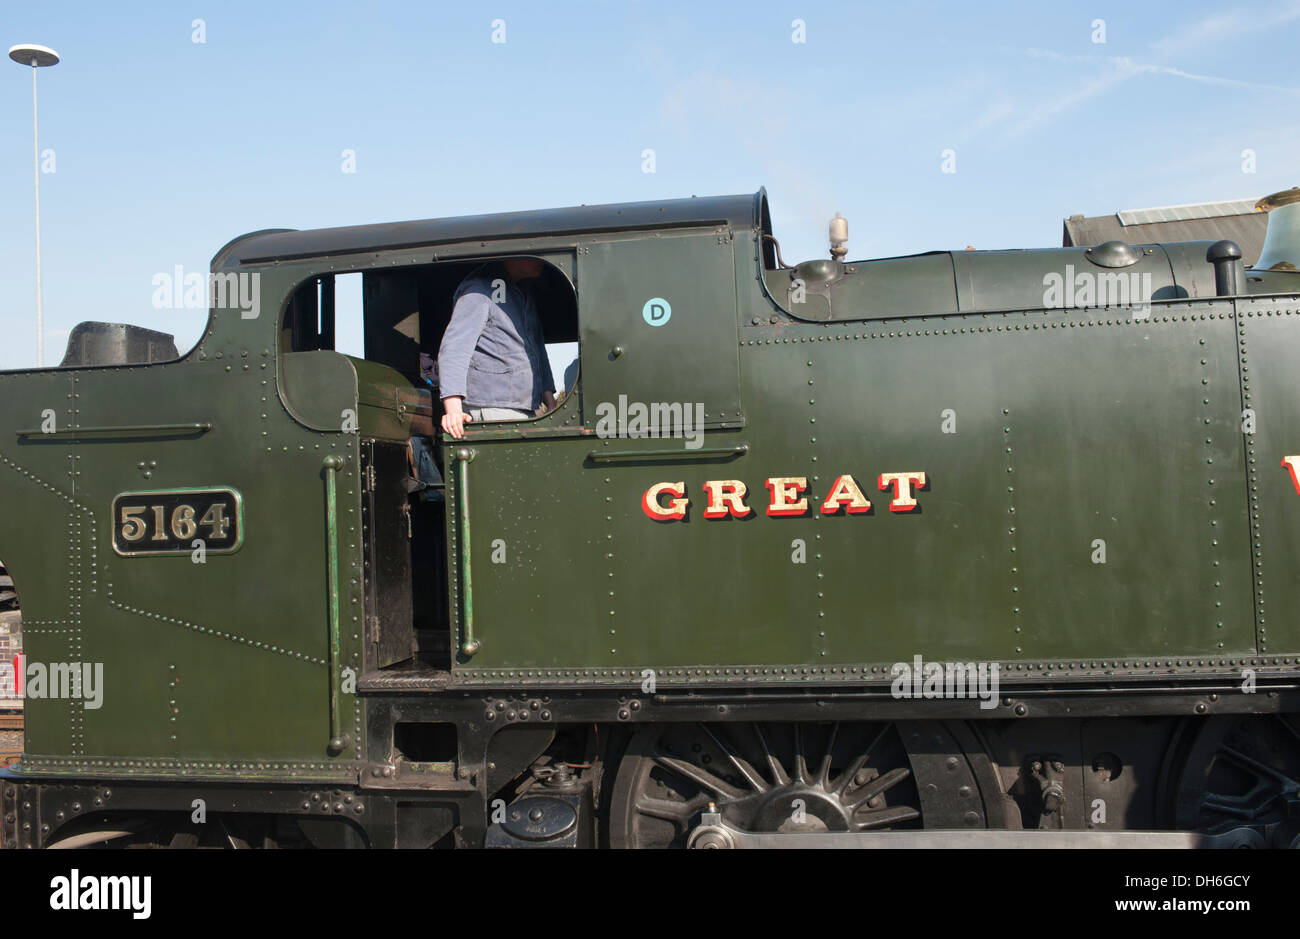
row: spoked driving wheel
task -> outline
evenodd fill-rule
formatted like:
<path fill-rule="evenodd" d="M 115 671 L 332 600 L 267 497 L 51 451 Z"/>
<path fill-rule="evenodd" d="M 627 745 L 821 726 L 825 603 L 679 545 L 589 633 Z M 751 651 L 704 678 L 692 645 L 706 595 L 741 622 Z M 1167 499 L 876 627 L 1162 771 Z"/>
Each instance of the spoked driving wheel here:
<path fill-rule="evenodd" d="M 1212 834 L 1235 832 L 1254 835 L 1242 841 L 1242 846 L 1300 847 L 1300 731 L 1294 715 L 1275 714 L 1264 716 L 1218 716 L 1187 723 L 1166 775 L 1164 799 L 1173 806 L 1173 828 Z"/>
<path fill-rule="evenodd" d="M 986 760 L 975 769 L 960 743 L 938 722 L 862 723 L 702 724 L 656 725 L 634 735 L 620 764 L 612 793 L 609 817 L 609 843 L 615 847 L 685 847 L 705 812 L 715 812 L 730 826 L 751 833 L 857 833 L 930 827 L 987 827 L 983 788 L 997 787 Z"/>

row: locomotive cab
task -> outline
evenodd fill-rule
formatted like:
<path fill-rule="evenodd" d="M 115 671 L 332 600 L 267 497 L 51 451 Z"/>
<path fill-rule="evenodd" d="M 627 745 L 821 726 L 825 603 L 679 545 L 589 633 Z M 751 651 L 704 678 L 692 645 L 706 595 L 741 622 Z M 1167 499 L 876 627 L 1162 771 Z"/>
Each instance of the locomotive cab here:
<path fill-rule="evenodd" d="M 355 415 L 340 407 L 337 424 L 361 437 L 362 513 L 365 562 L 366 662 L 370 668 L 404 667 L 408 671 L 446 671 L 450 665 L 445 467 L 440 444 L 442 407 L 435 366 L 442 338 L 451 317 L 454 293 L 463 279 L 493 257 L 362 272 L 360 323 L 345 323 L 336 274 L 313 276 L 298 286 L 287 305 L 281 327 L 281 352 L 287 397 L 295 401 L 314 397 L 322 385 L 357 388 Z M 566 353 L 577 338 L 576 296 L 565 273 L 548 261 L 534 290 L 544 338 L 557 363 L 569 364 Z M 576 360 L 567 368 L 555 366 L 558 408 L 576 391 Z M 340 333 L 349 328 L 363 337 L 364 357 L 338 353 Z"/>

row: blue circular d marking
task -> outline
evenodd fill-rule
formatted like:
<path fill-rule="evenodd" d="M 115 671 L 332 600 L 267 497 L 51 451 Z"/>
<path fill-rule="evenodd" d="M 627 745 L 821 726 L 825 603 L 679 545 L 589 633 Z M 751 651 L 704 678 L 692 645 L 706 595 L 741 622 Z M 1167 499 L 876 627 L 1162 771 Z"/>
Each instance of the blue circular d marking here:
<path fill-rule="evenodd" d="M 646 323 L 653 327 L 665 325 L 671 317 L 672 310 L 668 301 L 662 298 L 652 298 L 644 303 L 642 314 Z"/>

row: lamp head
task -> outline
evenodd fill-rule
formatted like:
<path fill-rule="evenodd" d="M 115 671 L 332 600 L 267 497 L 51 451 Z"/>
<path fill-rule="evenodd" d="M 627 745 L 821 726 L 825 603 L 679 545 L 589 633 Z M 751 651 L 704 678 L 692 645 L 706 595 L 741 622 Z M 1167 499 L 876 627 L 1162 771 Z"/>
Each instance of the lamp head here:
<path fill-rule="evenodd" d="M 11 59 L 21 65 L 36 67 L 46 67 L 54 65 L 60 61 L 60 57 L 54 50 L 41 45 L 26 43 L 16 45 L 10 48 L 8 54 Z"/>

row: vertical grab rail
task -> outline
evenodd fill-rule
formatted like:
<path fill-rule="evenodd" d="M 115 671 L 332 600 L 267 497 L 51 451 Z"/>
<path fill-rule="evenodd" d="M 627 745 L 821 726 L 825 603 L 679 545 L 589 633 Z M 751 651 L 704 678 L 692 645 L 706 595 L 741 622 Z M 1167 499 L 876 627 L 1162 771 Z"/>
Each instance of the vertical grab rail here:
<path fill-rule="evenodd" d="M 472 448 L 462 447 L 451 451 L 458 462 L 457 473 L 457 498 L 459 557 L 460 563 L 462 599 L 461 617 L 462 621 L 460 652 L 467 657 L 471 657 L 481 649 L 481 642 L 475 638 L 473 624 L 473 608 L 470 551 L 471 546 L 470 532 L 468 476 L 467 472 L 468 464 L 475 458 L 475 452 Z"/>
<path fill-rule="evenodd" d="M 329 658 L 328 667 L 330 687 L 329 701 L 331 738 L 328 744 L 329 751 L 336 755 L 346 750 L 350 742 L 348 735 L 341 733 L 340 722 L 338 665 L 341 655 L 338 567 L 337 516 L 336 498 L 337 494 L 336 477 L 345 464 L 344 458 L 331 454 L 323 459 L 326 491 L 327 551 L 327 576 L 329 607 Z"/>

